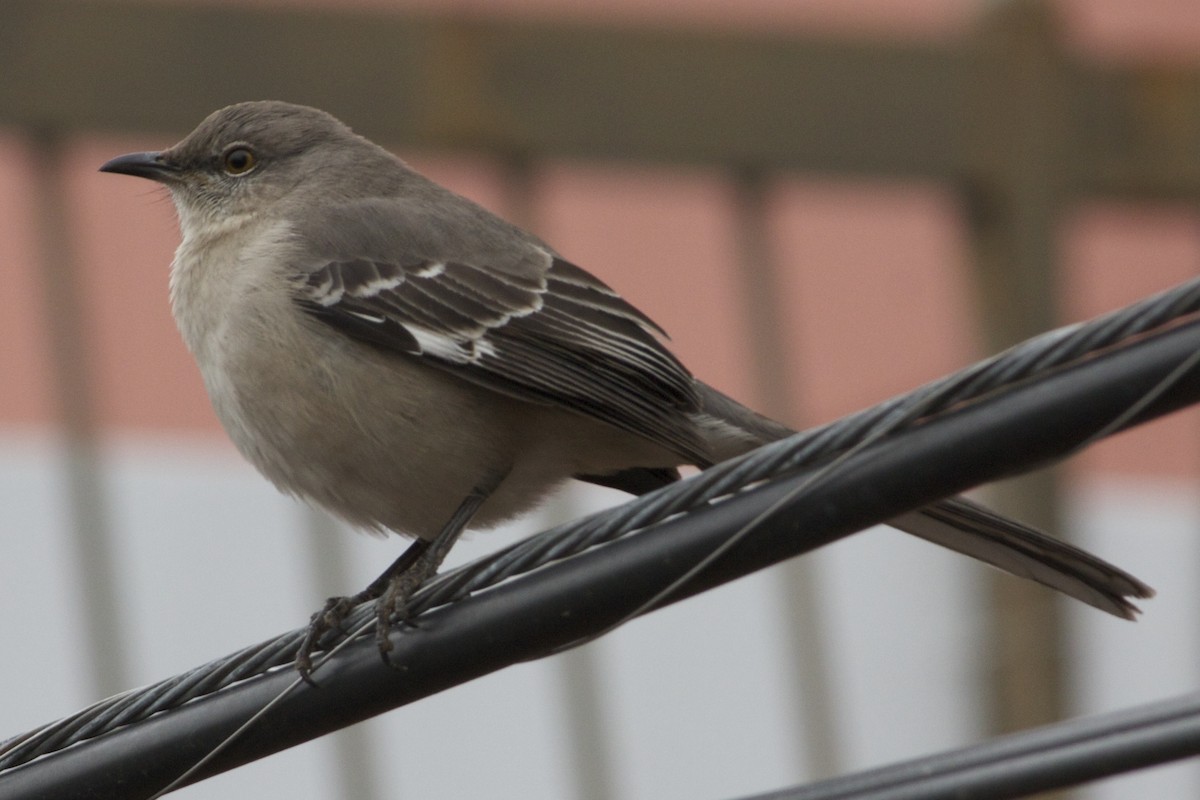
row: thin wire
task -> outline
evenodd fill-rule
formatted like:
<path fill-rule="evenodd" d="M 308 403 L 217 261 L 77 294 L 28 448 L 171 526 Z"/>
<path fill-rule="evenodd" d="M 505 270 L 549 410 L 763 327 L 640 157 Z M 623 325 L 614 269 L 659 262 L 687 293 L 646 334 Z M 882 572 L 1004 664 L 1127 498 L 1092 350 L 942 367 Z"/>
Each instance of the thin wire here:
<path fill-rule="evenodd" d="M 1195 351 L 1121 414 L 1069 451 L 1066 456 L 1077 453 L 1098 441 L 1120 430 L 1160 397 L 1200 362 L 1200 351 Z"/>
<path fill-rule="evenodd" d="M 195 763 L 167 785 L 152 795 L 146 800 L 156 800 L 184 785 L 190 778 L 265 717 L 295 690 L 306 683 L 304 678 L 298 675 L 294 680 Z M 331 659 L 339 652 L 365 634 L 375 624 L 373 620 L 368 620 L 352 631 L 334 647 L 320 656 L 313 665 L 309 675 L 317 672 L 321 666 Z"/>

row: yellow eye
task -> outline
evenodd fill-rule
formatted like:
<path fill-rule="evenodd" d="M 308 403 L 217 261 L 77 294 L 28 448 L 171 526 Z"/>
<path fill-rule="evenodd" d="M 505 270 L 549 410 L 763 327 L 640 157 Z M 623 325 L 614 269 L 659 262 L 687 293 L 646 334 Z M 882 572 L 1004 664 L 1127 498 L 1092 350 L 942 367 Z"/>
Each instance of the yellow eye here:
<path fill-rule="evenodd" d="M 245 147 L 237 147 L 226 152 L 223 158 L 224 169 L 227 174 L 236 176 L 244 174 L 252 170 L 256 165 L 256 159 L 252 151 Z"/>

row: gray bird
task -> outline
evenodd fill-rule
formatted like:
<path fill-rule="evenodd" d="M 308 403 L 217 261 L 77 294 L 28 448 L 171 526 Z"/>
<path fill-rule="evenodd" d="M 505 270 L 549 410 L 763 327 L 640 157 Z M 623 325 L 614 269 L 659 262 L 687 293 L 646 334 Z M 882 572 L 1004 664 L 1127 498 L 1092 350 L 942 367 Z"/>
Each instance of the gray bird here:
<path fill-rule="evenodd" d="M 210 115 L 188 136 L 167 151 L 125 154 L 100 169 L 152 179 L 168 187 L 177 209 L 182 237 L 171 269 L 170 296 L 178 327 L 198 365 L 217 415 L 239 450 L 280 489 L 323 507 L 356 526 L 414 537 L 416 542 L 378 579 L 355 597 L 332 599 L 314 618 L 298 664 L 306 677 L 317 638 L 359 602 L 378 597 L 379 641 L 386 654 L 388 622 L 422 580 L 433 574 L 465 525 L 489 527 L 527 511 L 563 482 L 573 477 L 639 494 L 678 479 L 678 465 L 708 466 L 793 433 L 695 379 L 663 345 L 661 329 L 597 278 L 565 260 L 541 240 L 414 172 L 394 156 L 320 110 L 272 100 L 231 105 Z M 961 498 L 951 498 L 890 521 L 903 530 L 1041 583 L 1123 618 L 1137 611 L 1127 598 L 1151 595 L 1145 584 L 1101 560 Z"/>

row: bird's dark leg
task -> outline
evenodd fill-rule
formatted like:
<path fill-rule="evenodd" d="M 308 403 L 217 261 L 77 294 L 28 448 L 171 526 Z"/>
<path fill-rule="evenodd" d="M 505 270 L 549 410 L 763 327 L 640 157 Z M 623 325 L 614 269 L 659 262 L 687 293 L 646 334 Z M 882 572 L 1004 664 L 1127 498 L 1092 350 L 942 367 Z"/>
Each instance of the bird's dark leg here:
<path fill-rule="evenodd" d="M 484 487 L 478 487 L 468 494 L 436 537 L 415 557 L 411 566 L 400 572 L 394 572 L 386 579 L 386 587 L 376 603 L 376 642 L 384 662 L 392 665 L 388 654 L 392 647 L 389 634 L 393 618 L 405 619 L 407 615 L 407 602 L 424 582 L 435 574 L 448 553 L 475 514 L 497 485 L 498 481 Z M 382 581 L 385 576 L 380 576 L 376 583 Z"/>
<path fill-rule="evenodd" d="M 407 615 L 407 602 L 420 586 L 435 573 L 450 550 L 479 508 L 499 484 L 502 478 L 483 483 L 467 495 L 446 524 L 433 540 L 417 539 L 380 575 L 363 590 L 353 596 L 329 598 L 322 609 L 313 616 L 296 658 L 296 667 L 302 678 L 311 685 L 316 685 L 312 678 L 312 654 L 325 634 L 337 628 L 352 609 L 369 600 L 377 600 L 376 641 L 385 663 L 391 663 L 388 656 L 391 646 L 388 636 L 393 618 L 398 615 L 402 620 Z"/>

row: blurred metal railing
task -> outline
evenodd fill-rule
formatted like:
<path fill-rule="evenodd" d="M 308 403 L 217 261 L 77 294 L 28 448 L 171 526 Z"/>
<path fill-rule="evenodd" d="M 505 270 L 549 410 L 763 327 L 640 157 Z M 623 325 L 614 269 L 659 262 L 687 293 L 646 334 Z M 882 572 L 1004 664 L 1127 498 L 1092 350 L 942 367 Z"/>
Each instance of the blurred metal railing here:
<path fill-rule="evenodd" d="M 1200 74 L 1198 70 L 1099 66 L 1070 58 L 1049 4 L 1027 0 L 992 4 L 973 35 L 949 44 L 831 41 L 770 34 L 620 29 L 546 22 L 455 19 L 360 10 L 252 8 L 131 2 L 79 3 L 66 0 L 8 0 L 0 12 L 0 124 L 25 131 L 54 193 L 59 156 L 54 143 L 79 132 L 102 130 L 184 132 L 207 112 L 232 100 L 227 87 L 325 107 L 373 137 L 402 146 L 468 149 L 527 164 L 555 155 L 704 164 L 726 169 L 749 209 L 780 170 L 941 180 L 961 191 L 976 261 L 989 345 L 996 348 L 1054 324 L 1055 242 L 1064 207 L 1084 196 L 1200 199 Z M 77 356 L 85 331 L 57 328 L 54 355 L 68 432 L 77 540 L 89 582 L 105 583 L 104 496 L 88 418 L 93 399 Z M 42 209 L 44 275 L 53 286 L 52 303 L 72 303 L 72 286 L 52 276 L 75 274 L 62 201 L 50 194 Z M 98 585 L 83 606 L 95 610 L 88 663 L 97 665 L 96 686 L 122 686 L 118 633 L 101 628 L 117 620 Z M 995 689 L 996 709 L 1018 709 L 1019 695 L 1058 696 L 1053 673 L 1013 663 L 1021 688 Z M 772 280 L 753 212 L 739 221 L 745 261 L 757 264 L 754 286 Z M 1038 597 L 1021 600 L 1034 618 L 1049 621 L 1032 647 L 1054 662 L 1060 644 L 1054 612 Z M 1025 518 L 1053 519 L 1056 494 L 1045 484 L 1025 494 Z M 1053 711 L 1053 703 L 1041 702 L 999 726 L 1022 727 Z M 772 388 L 768 366 L 758 388 L 767 406 L 789 403 Z M 1002 652 L 1029 631 L 1011 625 L 997 629 Z M 763 320 L 780 315 L 768 291 L 753 300 Z M 810 753 L 815 771 L 833 773 L 837 753 Z M 816 720 L 797 724 L 827 729 L 829 715 L 818 710 Z M 757 335 L 755 349 L 769 355 L 769 337 Z"/>

